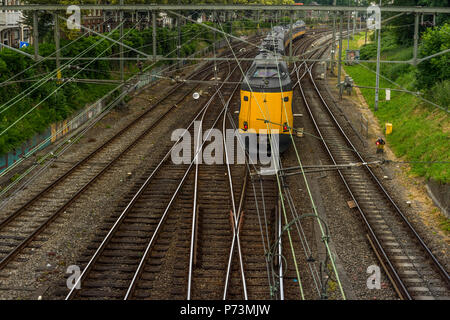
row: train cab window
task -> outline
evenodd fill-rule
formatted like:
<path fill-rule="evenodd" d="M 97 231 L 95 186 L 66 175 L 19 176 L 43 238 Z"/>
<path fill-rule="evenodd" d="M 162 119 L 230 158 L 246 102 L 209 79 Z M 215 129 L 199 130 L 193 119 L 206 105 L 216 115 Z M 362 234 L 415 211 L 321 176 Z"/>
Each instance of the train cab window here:
<path fill-rule="evenodd" d="M 278 71 L 277 68 L 257 68 L 254 73 L 253 76 L 255 78 L 267 78 L 274 77 L 278 75 Z"/>

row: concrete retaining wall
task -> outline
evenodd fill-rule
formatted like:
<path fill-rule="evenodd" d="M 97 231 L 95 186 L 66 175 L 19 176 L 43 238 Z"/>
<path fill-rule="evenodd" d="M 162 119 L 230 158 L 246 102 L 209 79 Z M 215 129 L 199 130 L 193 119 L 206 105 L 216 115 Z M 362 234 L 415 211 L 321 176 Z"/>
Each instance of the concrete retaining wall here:
<path fill-rule="evenodd" d="M 428 193 L 432 199 L 436 206 L 438 206 L 446 217 L 450 219 L 450 185 L 446 184 L 442 184 L 431 180 L 427 182 L 426 188 Z"/>

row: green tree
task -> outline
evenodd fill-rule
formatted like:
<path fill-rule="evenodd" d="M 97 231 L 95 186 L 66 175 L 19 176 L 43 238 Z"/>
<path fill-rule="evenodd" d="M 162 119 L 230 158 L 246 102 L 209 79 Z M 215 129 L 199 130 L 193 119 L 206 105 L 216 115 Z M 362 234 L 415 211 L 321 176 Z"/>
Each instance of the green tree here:
<path fill-rule="evenodd" d="M 430 88 L 438 82 L 450 79 L 450 53 L 447 53 L 424 61 L 419 64 L 417 68 L 418 70 L 416 78 L 419 88 Z M 422 35 L 422 42 L 419 49 L 419 53 L 420 57 L 426 57 L 450 48 L 450 24 L 446 24 L 440 27 L 429 29 Z"/>

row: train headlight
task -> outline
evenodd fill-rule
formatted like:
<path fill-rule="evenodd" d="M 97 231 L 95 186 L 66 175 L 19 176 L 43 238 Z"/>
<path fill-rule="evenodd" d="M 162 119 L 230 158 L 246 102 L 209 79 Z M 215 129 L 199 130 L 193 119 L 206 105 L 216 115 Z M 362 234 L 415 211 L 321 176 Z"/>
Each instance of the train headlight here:
<path fill-rule="evenodd" d="M 288 132 L 289 130 L 288 124 L 286 123 L 284 123 L 283 126 L 283 132 Z"/>
<path fill-rule="evenodd" d="M 246 122 L 244 122 L 243 130 L 246 131 L 248 130 L 248 123 Z"/>

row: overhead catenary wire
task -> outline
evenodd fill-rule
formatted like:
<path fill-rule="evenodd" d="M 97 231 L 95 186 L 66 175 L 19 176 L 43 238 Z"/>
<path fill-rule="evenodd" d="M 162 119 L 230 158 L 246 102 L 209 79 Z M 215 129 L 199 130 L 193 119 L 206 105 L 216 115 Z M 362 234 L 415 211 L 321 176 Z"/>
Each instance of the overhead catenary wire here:
<path fill-rule="evenodd" d="M 47 76 L 39 80 L 39 82 L 28 88 L 19 94 L 15 97 L 4 103 L 0 108 L 0 114 L 4 112 L 16 104 L 35 91 L 45 83 L 47 82 L 48 78 L 55 76 L 59 70 L 63 70 L 74 61 L 81 57 L 92 49 L 99 44 L 105 40 L 101 39 L 84 50 L 75 57 L 68 61 L 58 69 L 56 69 L 48 74 Z M 123 22 L 116 27 L 117 28 L 121 27 L 119 26 L 125 22 Z M 96 60 L 92 60 L 88 63 L 90 64 Z"/>
<path fill-rule="evenodd" d="M 290 233 L 288 230 L 288 236 L 290 241 L 291 251 L 293 254 L 293 258 L 296 269 L 297 274 L 300 293 L 302 299 L 304 299 L 304 295 L 299 272 L 297 264 L 294 250 L 291 237 L 290 238 Z M 249 83 L 245 73 L 243 71 L 239 61 L 237 59 L 231 46 L 226 33 L 223 30 L 223 29 L 220 23 L 221 31 L 225 36 L 229 47 L 230 47 L 234 57 L 244 78 L 247 84 L 250 89 L 252 95 L 254 95 L 251 85 Z M 286 218 L 286 210 L 284 204 L 283 196 L 280 181 L 278 174 L 276 174 L 279 195 L 281 202 L 284 215 Z M 277 148 L 272 142 L 271 135 L 273 131 L 271 127 L 267 122 L 266 124 L 270 143 Z M 264 118 L 266 117 L 258 101 L 256 99 L 256 103 L 260 111 Z M 277 168 L 278 164 L 278 160 L 273 159 L 273 165 Z M 267 108 L 267 103 L 266 105 L 266 110 L 270 121 L 270 115 Z"/>
<path fill-rule="evenodd" d="M 31 167 L 13 182 L 0 191 L 0 197 L 7 193 L 8 191 L 38 167 L 41 169 L 32 177 L 20 187 L 22 189 L 34 181 L 50 164 L 54 162 L 56 158 L 64 154 L 73 144 L 80 137 L 96 123 L 96 121 L 99 121 L 111 111 L 117 101 L 121 99 L 126 93 L 124 90 L 115 100 L 111 102 L 97 118 L 94 118 L 95 122 L 80 133 L 77 137 L 73 138 L 73 135 L 62 141 L 56 149 L 58 149 L 63 145 L 63 149 L 56 154 L 50 152 L 43 156 Z M 6 174 L 32 155 L 48 142 L 50 141 L 51 137 L 49 137 L 33 148 L 21 158 L 1 173 L 0 172 L 0 177 Z M 99 101 L 104 99 L 125 85 L 124 83 L 117 86 L 103 97 Z M 155 62 L 144 68 L 143 72 L 145 72 L 156 64 Z M 68 126 L 72 122 L 84 114 L 85 113 L 81 113 L 73 119 L 69 121 Z M 171 65 L 159 71 L 159 73 L 163 73 L 171 68 Z M 2 207 L 8 203 L 12 199 L 11 197 L 4 201 Z M 127 81 L 129 81 L 134 79 L 141 74 L 136 74 Z M 63 127 L 56 132 L 56 134 L 62 133 Z M 41 165 L 45 163 L 42 167 Z"/>
<path fill-rule="evenodd" d="M 289 133 L 299 165 L 303 173 L 304 180 L 308 194 L 314 212 L 318 217 L 317 209 L 313 198 L 310 189 L 309 184 L 304 173 L 304 168 L 303 170 L 302 162 L 299 155 L 291 130 L 289 130 Z M 345 301 L 346 297 L 342 285 L 340 281 L 337 269 L 335 265 L 334 259 L 327 241 L 324 241 L 325 245 L 336 277 L 341 294 L 342 297 Z M 318 224 L 322 233 L 322 237 L 324 234 L 323 227 L 320 220 L 318 220 Z M 287 120 L 287 112 L 285 104 L 283 102 L 283 107 L 285 114 Z M 297 77 L 298 73 L 299 69 L 297 69 Z M 300 78 L 298 82 L 300 86 Z M 305 63 L 305 67 L 308 68 L 308 67 Z M 280 81 L 280 88 L 281 86 L 281 78 Z M 285 217 L 286 221 L 287 224 L 287 217 Z M 284 102 L 284 99 L 281 100 Z"/>
<path fill-rule="evenodd" d="M 7 131 L 14 126 L 21 120 L 29 114 L 56 92 L 66 84 L 68 82 L 64 82 L 43 99 L 34 106 L 31 108 L 23 115 L 16 120 L 14 122 L 1 132 L 0 131 L 0 136 L 2 136 Z M 113 44 L 111 44 L 96 57 L 99 57 L 110 48 Z M 82 69 L 81 69 L 72 76 L 71 79 L 75 77 L 78 74 L 84 70 Z M 95 60 L 91 60 L 87 66 L 97 60 L 93 59 Z M 105 40 L 100 40 L 103 41 Z"/>
<path fill-rule="evenodd" d="M 14 75 L 8 79 L 0 83 L 0 85 L 7 83 L 11 81 L 20 75 L 33 68 L 39 64 L 47 60 L 51 57 L 57 53 L 62 51 L 62 50 L 67 48 L 84 37 L 85 36 L 89 34 L 89 31 L 88 31 L 68 43 L 48 56 L 45 57 L 36 62 L 32 65 L 18 73 Z M 7 102 L 0 106 L 0 110 L 1 109 L 7 104 L 21 96 L 26 94 L 29 90 L 33 89 L 33 87 L 29 87 L 23 91 L 18 95 Z M 58 68 L 56 68 L 51 72 L 46 73 L 48 74 L 56 74 L 58 70 Z M 65 64 L 59 68 L 59 70 L 63 70 L 63 67 L 67 64 Z M 1 110 L 0 113 L 1 113 L 5 110 Z M 102 23 L 102 24 L 106 22 L 106 21 Z"/>

